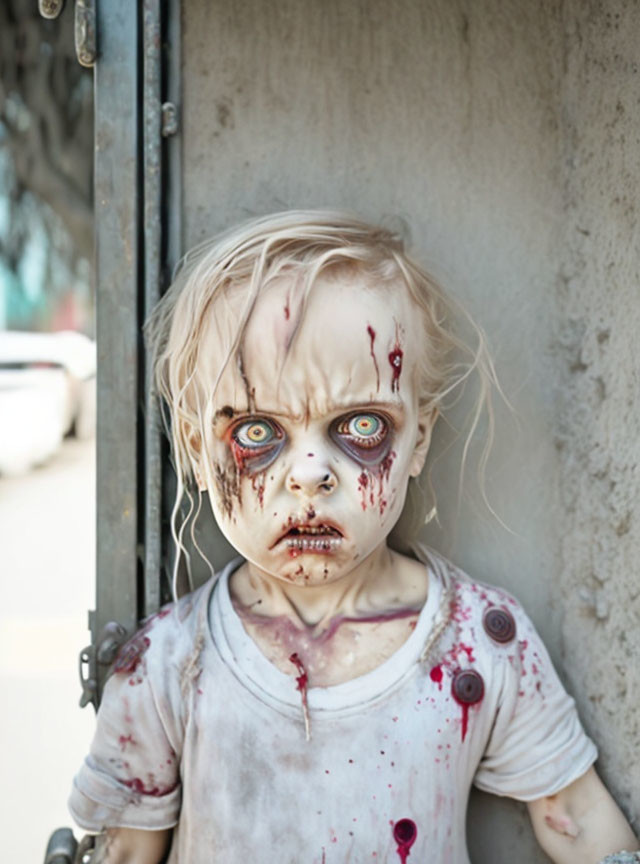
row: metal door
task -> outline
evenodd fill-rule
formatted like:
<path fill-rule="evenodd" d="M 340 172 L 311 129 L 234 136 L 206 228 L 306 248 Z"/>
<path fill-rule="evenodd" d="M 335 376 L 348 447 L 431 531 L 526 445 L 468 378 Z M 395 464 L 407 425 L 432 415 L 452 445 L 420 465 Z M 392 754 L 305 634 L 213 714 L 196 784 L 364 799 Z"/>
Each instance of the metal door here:
<path fill-rule="evenodd" d="M 525 279 L 548 268 L 543 242 L 531 252 L 530 226 L 548 236 L 543 209 L 552 195 L 553 176 L 535 173 L 553 147 L 553 133 L 544 126 L 547 108 L 539 93 L 549 84 L 556 48 L 553 7 L 534 13 L 524 0 L 504 11 L 503 4 L 408 0 L 322 0 L 235 3 L 228 0 L 144 0 L 143 4 L 111 0 L 97 3 L 98 61 L 96 65 L 96 187 L 98 334 L 98 590 L 92 628 L 94 648 L 84 654 L 85 696 L 96 703 L 116 647 L 143 617 L 155 611 L 165 594 L 171 554 L 167 525 L 172 475 L 161 439 L 140 332 L 142 321 L 161 293 L 181 252 L 213 232 L 250 216 L 292 207 L 343 206 L 375 219 L 397 216 L 408 222 L 423 258 L 447 262 L 444 273 L 474 309 L 481 298 L 498 299 L 520 266 Z M 470 818 L 470 851 L 475 863 L 516 858 L 530 863 L 546 860 L 533 840 L 522 810 L 512 804 L 474 795 Z M 198 537 L 216 565 L 229 554 L 209 516 L 198 524 Z M 498 578 L 518 560 L 524 585 L 523 548 L 505 543 L 499 556 L 488 554 L 484 566 L 498 562 Z M 511 231 L 508 265 L 502 272 L 487 250 L 493 239 Z M 534 532 L 526 571 L 554 573 Z M 503 334 L 514 369 L 520 369 L 522 351 Z M 531 591 L 532 606 L 544 607 L 548 582 Z M 533 480 L 533 497 L 544 499 L 544 472 Z M 459 544 L 459 563 L 470 557 L 472 538 Z M 504 327 L 498 312 L 491 311 L 483 324 Z M 196 582 L 209 573 L 194 557 Z M 471 273 L 481 287 L 477 296 L 466 280 Z M 548 527 L 539 516 L 536 531 L 544 537 Z M 498 116 L 512 119 L 510 129 L 495 122 Z"/>

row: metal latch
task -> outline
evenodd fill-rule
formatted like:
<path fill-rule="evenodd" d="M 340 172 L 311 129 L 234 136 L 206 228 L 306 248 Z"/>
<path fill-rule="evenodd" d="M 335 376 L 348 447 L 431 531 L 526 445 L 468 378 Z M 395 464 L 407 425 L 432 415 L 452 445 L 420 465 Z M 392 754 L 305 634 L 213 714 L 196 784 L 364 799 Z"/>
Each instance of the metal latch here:
<path fill-rule="evenodd" d="M 96 673 L 96 663 L 106 667 L 112 664 L 120 648 L 125 642 L 127 638 L 127 629 L 116 621 L 110 621 L 103 628 L 95 645 L 88 645 L 79 652 L 79 675 L 82 692 L 80 700 L 80 708 L 92 703 L 97 709 L 98 687 Z"/>
<path fill-rule="evenodd" d="M 76 0 L 75 13 L 75 40 L 77 59 L 82 66 L 91 67 L 95 64 L 97 56 L 96 15 L 95 0 Z"/>
<path fill-rule="evenodd" d="M 161 107 L 161 133 L 163 137 L 169 137 L 175 135 L 177 132 L 179 127 L 177 107 L 174 103 L 169 101 L 163 103 Z"/>
<path fill-rule="evenodd" d="M 75 33 L 75 42 L 77 58 L 80 64 L 86 67 L 91 67 L 95 64 L 97 57 L 96 10 L 96 0 L 76 0 L 74 29 Z M 64 7 L 64 0 L 38 0 L 39 12 L 45 19 L 55 19 L 59 17 Z"/>

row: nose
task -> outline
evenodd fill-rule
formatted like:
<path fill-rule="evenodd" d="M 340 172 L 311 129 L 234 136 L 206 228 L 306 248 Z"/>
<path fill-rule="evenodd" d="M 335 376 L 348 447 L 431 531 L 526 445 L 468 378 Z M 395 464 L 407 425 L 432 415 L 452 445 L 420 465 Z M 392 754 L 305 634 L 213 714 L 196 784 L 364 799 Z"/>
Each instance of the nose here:
<path fill-rule="evenodd" d="M 319 452 L 299 452 L 293 459 L 286 480 L 287 489 L 294 494 L 306 497 L 312 497 L 316 495 L 330 495 L 336 487 L 338 482 L 335 474 L 327 461 Z"/>

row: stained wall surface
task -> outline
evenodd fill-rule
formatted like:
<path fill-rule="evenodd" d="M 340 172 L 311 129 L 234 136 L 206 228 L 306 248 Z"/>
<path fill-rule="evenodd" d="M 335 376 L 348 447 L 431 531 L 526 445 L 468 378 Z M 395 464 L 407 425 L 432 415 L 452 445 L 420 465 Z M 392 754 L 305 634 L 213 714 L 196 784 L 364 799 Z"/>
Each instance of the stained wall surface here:
<path fill-rule="evenodd" d="M 634 320 L 639 314 L 631 189 L 638 134 L 632 28 L 639 26 L 637 6 L 617 0 L 604 3 L 436 0 L 281 2 L 275 4 L 184 1 L 182 14 L 184 248 L 241 219 L 276 210 L 303 207 L 346 207 L 374 220 L 404 220 L 409 225 L 415 251 L 448 289 L 461 299 L 487 333 L 501 381 L 516 413 L 497 407 L 498 430 L 487 486 L 492 505 L 509 526 L 506 531 L 482 505 L 473 481 L 460 504 L 456 496 L 460 443 L 445 453 L 434 468 L 440 524 L 429 527 L 429 540 L 477 578 L 507 586 L 520 598 L 537 625 L 603 754 L 602 770 L 629 812 L 640 812 L 638 789 L 625 765 L 637 767 L 638 721 L 634 714 L 633 656 L 639 657 L 633 566 L 639 538 L 632 501 L 637 460 Z M 474 864 L 504 860 L 547 861 L 533 841 L 522 806 L 474 794 L 470 816 L 470 848 Z M 449 432 L 443 425 L 434 446 L 443 450 Z"/>
<path fill-rule="evenodd" d="M 562 647 L 569 684 L 579 697 L 583 719 L 601 749 L 600 771 L 629 815 L 634 816 L 636 835 L 640 829 L 640 517 L 638 490 L 640 473 L 640 249 L 638 178 L 640 174 L 640 5 L 632 2 L 580 3 L 568 2 L 564 16 L 566 33 L 565 72 L 562 84 L 562 120 L 565 173 L 563 230 L 553 350 L 557 392 L 556 445 L 558 449 L 560 501 L 558 530 L 561 554 Z"/>

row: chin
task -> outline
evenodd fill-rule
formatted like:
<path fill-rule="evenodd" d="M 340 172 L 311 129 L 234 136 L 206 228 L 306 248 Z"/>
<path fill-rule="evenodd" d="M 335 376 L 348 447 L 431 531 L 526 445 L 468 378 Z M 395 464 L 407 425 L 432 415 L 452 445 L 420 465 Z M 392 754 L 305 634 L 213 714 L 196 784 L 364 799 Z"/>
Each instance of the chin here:
<path fill-rule="evenodd" d="M 330 584 L 336 581 L 346 574 L 352 568 L 346 568 L 334 561 L 327 559 L 316 560 L 321 556 L 308 556 L 302 555 L 297 558 L 277 567 L 265 567 L 263 571 L 282 582 L 303 587 L 316 587 Z"/>

